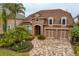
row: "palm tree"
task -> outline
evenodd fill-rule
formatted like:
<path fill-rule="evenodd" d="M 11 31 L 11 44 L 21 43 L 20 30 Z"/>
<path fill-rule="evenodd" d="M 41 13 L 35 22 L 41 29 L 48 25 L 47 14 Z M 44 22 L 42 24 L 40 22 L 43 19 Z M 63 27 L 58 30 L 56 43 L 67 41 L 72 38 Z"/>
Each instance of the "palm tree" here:
<path fill-rule="evenodd" d="M 6 32 L 7 30 L 7 16 L 6 11 L 3 7 L 2 14 L 2 18 L 4 23 L 3 24 L 3 31 Z"/>
<path fill-rule="evenodd" d="M 15 22 L 15 25 L 14 26 L 16 27 L 16 14 L 21 13 L 25 14 L 24 10 L 25 11 L 25 8 L 24 8 L 23 4 L 20 3 L 4 3 L 4 4 L 0 4 L 2 6 L 2 20 L 3 20 L 3 29 L 5 33 L 7 31 L 7 20 L 8 20 L 8 18 L 13 18 Z M 8 14 L 8 11 L 11 12 Z M 9 10 L 7 11 L 7 10 Z"/>
<path fill-rule="evenodd" d="M 25 9 L 22 3 L 8 3 L 6 6 L 10 11 L 11 12 L 10 15 L 15 21 L 13 22 L 15 22 L 14 26 L 16 27 L 16 14 L 21 13 L 25 15 L 25 11 L 24 13 Z"/>
<path fill-rule="evenodd" d="M 7 8 L 6 6 L 5 8 L 6 4 L 1 4 L 2 8 L 1 6 L 2 10 L 1 15 L 2 22 L 3 20 L 2 26 L 3 24 L 3 31 L 6 32 L 7 30 L 7 21 L 8 17 Z"/>

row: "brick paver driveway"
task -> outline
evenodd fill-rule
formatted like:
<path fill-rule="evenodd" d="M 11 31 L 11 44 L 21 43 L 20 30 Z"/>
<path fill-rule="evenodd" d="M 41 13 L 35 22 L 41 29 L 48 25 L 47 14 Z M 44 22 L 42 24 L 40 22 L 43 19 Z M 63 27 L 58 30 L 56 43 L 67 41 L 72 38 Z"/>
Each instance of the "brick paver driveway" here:
<path fill-rule="evenodd" d="M 70 43 L 67 39 L 60 39 L 62 40 L 54 39 L 50 39 L 42 40 L 38 40 L 36 37 L 32 42 L 34 46 L 34 48 L 30 51 L 30 55 L 35 56 L 73 56 L 74 54 L 73 50 Z"/>

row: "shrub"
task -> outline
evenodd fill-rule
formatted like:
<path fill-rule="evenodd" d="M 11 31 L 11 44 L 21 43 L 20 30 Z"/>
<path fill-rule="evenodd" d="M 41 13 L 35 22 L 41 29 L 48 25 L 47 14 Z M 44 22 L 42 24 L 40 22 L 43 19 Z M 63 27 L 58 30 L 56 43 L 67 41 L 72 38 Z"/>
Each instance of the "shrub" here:
<path fill-rule="evenodd" d="M 10 46 L 17 43 L 18 42 L 22 42 L 24 40 L 28 40 L 26 41 L 34 39 L 33 38 L 33 36 L 27 32 L 27 31 L 24 27 L 20 26 L 18 27 L 14 28 L 16 29 L 10 30 L 8 32 L 4 33 L 4 39 L 3 37 L 0 41 L 0 47 L 3 47 Z"/>
<path fill-rule="evenodd" d="M 77 42 L 75 41 L 79 42 L 79 26 L 74 26 L 71 30 L 71 36 L 73 40 L 73 41 Z"/>
<path fill-rule="evenodd" d="M 42 35 L 38 35 L 38 39 L 40 40 L 44 40 L 45 38 L 46 37 Z"/>
<path fill-rule="evenodd" d="M 74 26 L 71 30 L 71 36 L 75 38 L 79 37 L 79 27 L 78 26 Z"/>
<path fill-rule="evenodd" d="M 26 50 L 26 52 L 30 51 L 33 47 L 32 43 L 29 41 L 25 41 L 27 42 L 21 42 L 14 45 L 13 45 L 12 49 L 19 52 L 25 52 Z"/>
<path fill-rule="evenodd" d="M 27 41 L 31 41 L 35 38 L 31 35 L 27 35 L 26 40 Z"/>

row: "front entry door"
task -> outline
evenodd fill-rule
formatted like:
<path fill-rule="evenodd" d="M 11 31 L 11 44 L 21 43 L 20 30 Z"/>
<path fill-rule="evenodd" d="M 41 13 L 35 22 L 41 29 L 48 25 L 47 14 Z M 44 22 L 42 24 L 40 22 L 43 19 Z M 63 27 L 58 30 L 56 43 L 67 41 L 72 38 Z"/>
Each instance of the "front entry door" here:
<path fill-rule="evenodd" d="M 35 28 L 35 35 L 40 35 L 41 33 L 41 29 L 39 25 L 36 25 Z"/>

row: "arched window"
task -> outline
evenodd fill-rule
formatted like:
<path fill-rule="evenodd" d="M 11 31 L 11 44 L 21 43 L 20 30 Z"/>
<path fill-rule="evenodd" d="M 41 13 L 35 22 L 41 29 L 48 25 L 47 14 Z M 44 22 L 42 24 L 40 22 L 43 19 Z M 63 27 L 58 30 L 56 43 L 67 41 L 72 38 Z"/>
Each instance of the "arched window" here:
<path fill-rule="evenodd" d="M 61 17 L 61 24 L 63 25 L 67 25 L 67 17 Z"/>
<path fill-rule="evenodd" d="M 62 21 L 62 24 L 64 24 L 64 26 L 66 22 L 64 18 Z"/>
<path fill-rule="evenodd" d="M 53 24 L 53 17 L 49 17 L 48 20 L 48 24 L 51 25 Z"/>
<path fill-rule="evenodd" d="M 52 24 L 52 19 L 50 19 L 49 22 L 49 24 Z"/>

